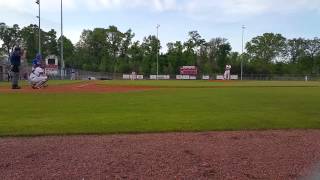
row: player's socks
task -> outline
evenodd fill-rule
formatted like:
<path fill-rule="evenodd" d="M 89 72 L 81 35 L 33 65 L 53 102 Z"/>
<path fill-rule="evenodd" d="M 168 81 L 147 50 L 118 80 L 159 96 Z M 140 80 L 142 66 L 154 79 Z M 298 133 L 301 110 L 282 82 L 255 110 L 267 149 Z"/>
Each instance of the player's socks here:
<path fill-rule="evenodd" d="M 46 83 L 48 81 L 45 81 L 38 83 L 37 86 L 38 89 L 44 88 L 48 86 Z"/>

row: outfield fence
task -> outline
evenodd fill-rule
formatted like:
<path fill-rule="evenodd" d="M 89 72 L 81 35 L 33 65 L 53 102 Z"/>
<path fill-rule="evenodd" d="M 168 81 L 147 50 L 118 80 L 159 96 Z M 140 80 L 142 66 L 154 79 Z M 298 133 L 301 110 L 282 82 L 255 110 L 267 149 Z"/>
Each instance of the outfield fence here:
<path fill-rule="evenodd" d="M 292 74 L 281 74 L 283 75 L 277 74 L 246 74 L 243 76 L 243 80 L 251 80 L 268 81 L 320 81 L 320 75 L 310 75 Z"/>
<path fill-rule="evenodd" d="M 243 76 L 243 80 L 247 80 L 268 81 L 307 81 L 305 80 L 312 81 L 320 81 L 320 75 L 316 75 L 294 74 L 244 74 Z M 108 80 L 123 80 L 125 76 L 124 75 L 126 74 L 115 73 L 95 72 L 79 70 L 75 70 L 76 78 L 80 80 L 87 79 L 94 77 L 95 79 Z M 219 75 L 221 76 L 221 74 L 212 74 L 208 75 L 206 74 L 204 75 L 199 75 L 196 77 L 198 81 L 199 80 L 203 79 L 204 76 L 207 76 L 209 80 L 216 80 Z M 169 77 L 168 79 L 173 80 L 177 79 L 177 75 L 175 74 L 167 75 L 169 74 L 162 74 L 164 75 L 159 75 L 160 79 L 167 79 L 162 77 Z M 148 75 L 140 74 L 143 75 L 143 80 L 152 80 L 156 79 L 156 75 L 150 74 L 152 75 L 146 74 Z M 71 76 L 70 72 L 67 72 L 67 77 Z M 240 75 L 238 75 L 239 81 L 240 79 Z M 130 75 L 128 72 L 126 76 Z M 138 72 L 137 76 L 140 75 Z M 131 79 L 127 77 L 126 79 Z"/>
<path fill-rule="evenodd" d="M 63 79 L 66 80 L 70 79 L 79 80 L 124 80 L 124 74 L 117 73 L 99 72 L 88 71 L 80 70 L 66 69 L 62 77 L 60 72 L 58 75 L 48 76 L 50 80 L 59 80 Z M 316 81 L 320 81 L 320 75 L 313 75 L 291 74 L 243 74 L 243 80 L 264 81 Z M 211 80 L 216 80 L 219 75 L 221 76 L 221 74 L 213 74 L 209 75 L 199 75 L 195 78 L 198 80 L 202 80 L 204 76 Z M 4 82 L 10 80 L 7 72 L 2 71 L 0 74 L 0 81 Z M 27 80 L 30 73 L 26 71 L 22 71 L 20 78 L 22 80 Z M 177 75 L 161 75 L 159 79 L 164 79 L 163 77 L 170 77 L 166 79 L 173 80 L 177 79 Z M 156 75 L 143 75 L 143 80 L 152 80 L 156 79 Z M 240 75 L 238 75 L 239 81 L 240 79 Z"/>

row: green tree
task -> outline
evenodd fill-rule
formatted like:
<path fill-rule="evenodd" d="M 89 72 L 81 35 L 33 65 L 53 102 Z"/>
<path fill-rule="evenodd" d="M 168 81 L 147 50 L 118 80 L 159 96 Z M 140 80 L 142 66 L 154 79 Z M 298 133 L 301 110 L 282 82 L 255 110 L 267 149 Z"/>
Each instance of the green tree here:
<path fill-rule="evenodd" d="M 112 65 L 113 69 L 113 72 L 119 72 L 119 63 L 118 61 L 121 54 L 121 47 L 123 40 L 124 36 L 125 37 L 124 33 L 120 32 L 116 26 L 111 26 L 107 29 L 106 30 L 106 39 L 107 41 L 108 51 L 111 55 L 113 61 Z"/>
<path fill-rule="evenodd" d="M 47 32 L 43 32 L 44 39 L 43 37 L 42 41 L 44 42 L 42 42 L 43 46 L 42 47 L 44 56 L 45 55 L 58 55 L 59 53 L 58 49 L 61 49 L 58 47 L 57 36 L 57 32 L 55 30 L 51 29 L 51 30 Z"/>
<path fill-rule="evenodd" d="M 63 36 L 63 48 L 65 64 L 67 68 L 72 67 L 72 68 L 76 66 L 76 62 L 74 61 L 78 60 L 74 58 L 75 52 L 75 48 L 73 44 L 70 39 L 66 38 L 68 37 Z M 57 41 L 57 45 L 56 45 L 58 50 L 57 55 L 58 53 L 61 57 L 61 36 Z"/>
<path fill-rule="evenodd" d="M 3 51 L 5 51 L 8 56 L 10 56 L 10 54 L 15 46 L 20 45 L 21 45 L 21 36 L 20 29 L 19 25 L 15 24 L 11 27 L 8 26 L 4 23 L 0 23 L 0 40 L 3 42 L 1 47 Z"/>
<path fill-rule="evenodd" d="M 239 53 L 237 52 L 231 52 L 228 57 L 228 64 L 229 62 L 232 66 L 232 73 L 237 74 L 241 74 L 241 57 Z"/>
<path fill-rule="evenodd" d="M 312 64 L 311 73 L 316 74 L 318 74 L 320 70 L 320 66 L 318 66 L 317 61 L 317 56 L 319 56 L 320 54 L 320 40 L 319 38 L 315 38 L 311 40 L 307 40 L 307 43 L 306 54 L 310 59 L 311 62 L 307 64 Z"/>
<path fill-rule="evenodd" d="M 304 56 L 307 48 L 307 41 L 305 39 L 301 38 L 296 38 L 288 40 L 287 45 L 287 47 L 286 52 L 288 56 L 291 63 L 297 63 L 298 59 L 303 56 Z"/>
<path fill-rule="evenodd" d="M 130 46 L 128 52 L 129 60 L 129 64 L 131 71 L 133 71 L 139 73 L 143 73 L 142 70 L 142 62 L 144 55 L 144 53 L 139 41 L 136 41 Z"/>
<path fill-rule="evenodd" d="M 156 69 L 157 63 L 156 65 L 157 59 L 157 54 L 160 50 L 161 46 L 160 47 L 160 42 L 157 38 L 156 36 L 150 35 L 147 37 L 145 37 L 141 46 L 144 54 L 143 61 L 143 65 L 142 69 L 144 74 L 147 75 L 152 74 L 156 74 Z"/>
<path fill-rule="evenodd" d="M 188 63 L 184 65 L 197 65 L 197 55 L 199 55 L 201 46 L 205 43 L 205 41 L 198 32 L 199 31 L 191 31 L 188 33 L 189 37 L 189 38 L 184 44 L 185 49 L 184 54 L 184 58 L 186 59 L 186 63 Z"/>
<path fill-rule="evenodd" d="M 182 41 L 177 41 L 174 43 L 169 43 L 167 44 L 168 50 L 166 58 L 168 62 L 168 66 L 166 70 L 166 74 L 175 74 L 179 73 L 179 68 L 182 66 L 186 65 L 187 63 L 184 57 L 183 56 L 183 44 L 180 42 Z"/>
<path fill-rule="evenodd" d="M 37 25 L 31 24 L 30 25 L 21 29 L 21 38 L 24 45 L 27 50 L 27 58 L 30 63 L 35 57 L 38 52 L 39 42 L 38 40 L 39 36 L 38 32 L 39 30 Z M 41 39 L 42 55 L 44 59 L 47 55 L 59 55 L 56 32 L 55 30 L 51 29 L 50 31 L 46 32 L 42 30 L 41 31 Z"/>
<path fill-rule="evenodd" d="M 261 60 L 262 62 L 269 63 L 275 62 L 277 59 L 285 53 L 286 45 L 286 38 L 284 38 L 281 34 L 267 33 L 266 33 L 261 36 L 258 36 L 254 38 L 249 42 L 246 45 L 247 52 L 249 53 L 252 58 L 253 56 L 253 60 Z"/>
<path fill-rule="evenodd" d="M 223 72 L 228 60 L 228 56 L 231 51 L 231 47 L 230 45 L 225 38 L 213 38 L 207 43 L 208 49 L 209 62 L 212 67 L 213 68 L 221 73 L 222 72 Z M 216 68 L 213 67 L 215 66 Z"/>
<path fill-rule="evenodd" d="M 107 42 L 106 33 L 105 29 L 101 28 L 95 28 L 93 31 L 89 30 L 85 30 L 83 31 L 79 42 L 77 43 L 75 52 L 76 54 L 75 59 L 81 64 L 86 64 L 85 68 L 87 69 L 85 70 L 92 70 L 96 71 L 100 69 L 104 69 L 103 65 L 107 65 L 105 61 L 105 57 L 106 57 L 108 52 L 106 48 L 107 48 Z M 77 64 L 79 63 L 74 63 Z"/>
<path fill-rule="evenodd" d="M 128 57 L 128 53 L 129 49 L 132 44 L 132 39 L 134 38 L 135 34 L 131 32 L 133 31 L 130 28 L 128 31 L 123 34 L 123 37 L 121 45 L 120 54 L 121 57 Z"/>

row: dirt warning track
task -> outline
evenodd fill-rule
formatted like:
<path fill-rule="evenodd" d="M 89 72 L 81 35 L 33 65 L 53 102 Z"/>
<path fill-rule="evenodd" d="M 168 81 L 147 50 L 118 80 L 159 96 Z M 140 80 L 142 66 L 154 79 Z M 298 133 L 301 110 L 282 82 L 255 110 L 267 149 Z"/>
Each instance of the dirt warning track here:
<path fill-rule="evenodd" d="M 130 179 L 233 179 L 308 179 L 312 176 L 316 176 L 319 169 L 320 155 L 320 130 L 292 130 L 290 131 L 249 131 L 227 132 L 187 133 L 124 135 L 88 136 L 68 136 L 21 138 L 0 138 L 0 179 Z"/>

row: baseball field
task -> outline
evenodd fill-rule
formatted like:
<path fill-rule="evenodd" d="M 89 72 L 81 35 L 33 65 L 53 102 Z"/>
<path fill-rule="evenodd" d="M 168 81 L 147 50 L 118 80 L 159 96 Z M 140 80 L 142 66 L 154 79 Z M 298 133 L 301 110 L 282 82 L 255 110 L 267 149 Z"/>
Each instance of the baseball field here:
<path fill-rule="evenodd" d="M 0 124 L 0 136 L 79 134 L 141 133 L 152 132 L 173 132 L 227 130 L 299 129 L 313 129 L 320 128 L 320 113 L 319 109 L 320 97 L 320 82 L 224 82 L 192 81 L 111 81 L 91 82 L 51 81 L 49 89 L 39 90 L 32 90 L 28 87 L 24 90 L 15 92 L 9 91 L 0 94 Z M 76 89 L 71 89 L 71 85 L 76 86 Z"/>
<path fill-rule="evenodd" d="M 47 89 L 33 90 L 25 84 L 22 90 L 12 91 L 7 83 L 0 83 L 0 150 L 1 154 L 0 173 L 6 179 L 18 179 L 27 174 L 27 179 L 71 177 L 77 179 L 113 179 L 173 178 L 220 179 L 247 179 L 268 178 L 293 179 L 306 176 L 320 162 L 320 131 L 320 82 L 269 81 L 108 81 L 50 81 Z M 62 159 L 70 162 L 62 165 Z M 41 166 L 43 170 L 36 170 Z"/>

